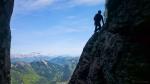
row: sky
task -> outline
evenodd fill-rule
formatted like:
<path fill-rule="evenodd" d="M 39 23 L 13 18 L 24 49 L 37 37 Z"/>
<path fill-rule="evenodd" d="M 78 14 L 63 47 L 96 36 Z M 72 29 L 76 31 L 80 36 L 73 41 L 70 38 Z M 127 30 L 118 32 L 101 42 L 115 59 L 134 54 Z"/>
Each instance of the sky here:
<path fill-rule="evenodd" d="M 52 56 L 55 55 L 65 55 L 76 56 L 80 55 L 83 49 L 83 48 L 88 40 L 92 35 L 94 30 L 93 19 L 94 15 L 96 14 L 98 10 L 100 10 L 104 11 L 105 7 L 104 6 L 105 3 L 104 0 L 15 0 L 15 5 L 14 10 L 11 21 L 12 40 L 11 47 L 11 53 L 14 54 L 27 54 L 35 52 L 43 54 L 48 54 Z"/>

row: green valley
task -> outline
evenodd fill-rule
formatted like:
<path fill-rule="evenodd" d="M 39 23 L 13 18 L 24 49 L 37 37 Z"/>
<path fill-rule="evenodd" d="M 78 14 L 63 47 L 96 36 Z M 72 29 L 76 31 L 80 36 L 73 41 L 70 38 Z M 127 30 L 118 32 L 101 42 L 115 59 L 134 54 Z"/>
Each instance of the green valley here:
<path fill-rule="evenodd" d="M 75 68 L 79 58 L 77 57 L 57 57 L 53 58 L 49 60 L 44 60 L 44 59 L 36 61 L 37 60 L 35 60 L 31 62 L 19 61 L 15 61 L 15 62 L 11 64 L 11 84 L 67 84 L 67 83 L 71 76 Z"/>

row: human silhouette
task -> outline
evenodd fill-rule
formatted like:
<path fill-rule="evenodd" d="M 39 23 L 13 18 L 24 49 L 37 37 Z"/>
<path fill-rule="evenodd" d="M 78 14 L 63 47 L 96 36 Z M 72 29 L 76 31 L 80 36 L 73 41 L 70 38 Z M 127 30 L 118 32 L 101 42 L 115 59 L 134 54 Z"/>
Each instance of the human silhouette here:
<path fill-rule="evenodd" d="M 97 14 L 94 16 L 94 19 L 95 23 L 94 21 L 95 28 L 95 32 L 98 32 L 96 31 L 101 30 L 101 20 L 104 26 L 104 22 L 103 17 L 101 14 L 101 10 L 99 10 Z"/>

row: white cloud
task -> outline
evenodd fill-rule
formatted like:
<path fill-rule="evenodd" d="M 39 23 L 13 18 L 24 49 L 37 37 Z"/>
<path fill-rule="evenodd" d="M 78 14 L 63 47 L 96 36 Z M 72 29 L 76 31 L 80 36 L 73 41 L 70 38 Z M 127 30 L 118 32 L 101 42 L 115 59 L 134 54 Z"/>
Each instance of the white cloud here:
<path fill-rule="evenodd" d="M 61 0 L 56 0 L 55 3 L 56 5 L 52 8 L 54 9 L 58 9 L 71 8 L 78 6 L 91 6 L 103 4 L 105 3 L 105 0 L 63 0 L 59 1 Z"/>
<path fill-rule="evenodd" d="M 74 16 L 75 15 L 69 15 L 71 16 L 67 16 L 66 19 L 72 20 L 78 17 Z"/>
<path fill-rule="evenodd" d="M 48 6 L 54 2 L 54 0 L 15 0 L 15 10 L 20 10 L 24 11 L 29 10 L 34 10 L 44 7 Z"/>
<path fill-rule="evenodd" d="M 15 0 L 15 10 L 19 10 L 23 11 L 30 10 L 37 10 L 41 8 L 48 7 L 52 8 L 53 9 L 69 8 L 81 5 L 84 6 L 89 5 L 89 6 L 101 4 L 104 4 L 105 0 Z"/>
<path fill-rule="evenodd" d="M 74 0 L 72 1 L 76 4 L 83 5 L 95 5 L 100 4 L 105 2 L 105 0 Z"/>
<path fill-rule="evenodd" d="M 51 0 L 36 0 L 35 2 L 31 4 L 31 7 L 36 8 L 44 7 L 49 5 L 53 3 L 55 1 Z"/>

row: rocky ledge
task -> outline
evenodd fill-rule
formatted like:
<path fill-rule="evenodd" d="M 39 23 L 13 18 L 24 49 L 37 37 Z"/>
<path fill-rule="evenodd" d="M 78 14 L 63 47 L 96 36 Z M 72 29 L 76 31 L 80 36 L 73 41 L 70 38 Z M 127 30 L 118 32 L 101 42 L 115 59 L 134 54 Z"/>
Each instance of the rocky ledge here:
<path fill-rule="evenodd" d="M 150 84 L 150 52 L 150 4 L 150 0 L 107 0 L 106 4 L 107 16 L 107 20 L 104 26 L 103 27 L 102 31 L 95 33 L 89 40 L 84 48 L 78 64 L 70 80 L 69 84 Z"/>

